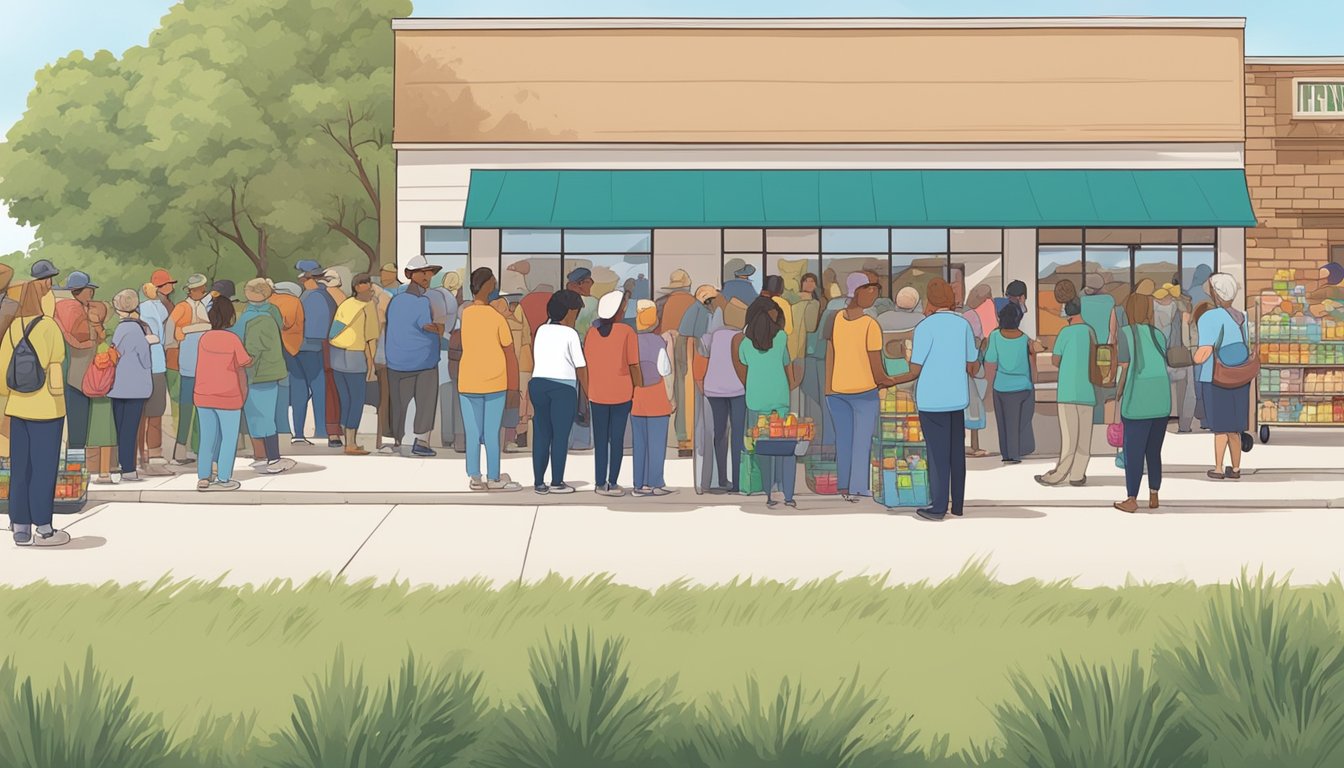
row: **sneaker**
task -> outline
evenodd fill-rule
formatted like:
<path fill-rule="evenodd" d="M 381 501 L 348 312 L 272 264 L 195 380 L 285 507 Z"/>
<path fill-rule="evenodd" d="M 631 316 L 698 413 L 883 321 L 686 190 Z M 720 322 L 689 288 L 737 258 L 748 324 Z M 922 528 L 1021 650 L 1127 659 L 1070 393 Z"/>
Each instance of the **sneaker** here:
<path fill-rule="evenodd" d="M 72 537 L 65 530 L 54 530 L 50 533 L 46 534 L 38 533 L 32 537 L 32 546 L 37 547 L 58 547 L 70 543 Z"/>
<path fill-rule="evenodd" d="M 239 482 L 231 479 L 230 481 L 222 482 L 216 481 L 210 484 L 206 490 L 211 491 L 230 491 L 237 490 L 241 487 Z"/>
<path fill-rule="evenodd" d="M 301 437 L 295 437 L 291 439 L 291 445 L 302 445 L 311 446 L 315 444 L 309 440 L 305 438 L 300 436 Z"/>
<path fill-rule="evenodd" d="M 936 522 L 942 521 L 946 517 L 945 513 L 935 513 L 931 507 L 929 508 L 920 508 L 915 511 L 918 517 L 924 520 Z"/>
<path fill-rule="evenodd" d="M 264 466 L 259 469 L 260 472 L 267 474 L 279 474 L 289 470 L 296 466 L 296 461 L 290 458 L 281 458 L 274 461 L 264 463 Z"/>
<path fill-rule="evenodd" d="M 543 495 L 550 494 L 551 487 L 544 484 L 539 485 L 534 485 L 534 491 L 538 494 Z"/>
<path fill-rule="evenodd" d="M 161 477 L 172 476 L 175 474 L 168 467 L 166 460 L 159 458 L 153 458 L 144 469 L 144 475 L 152 477 Z"/>
<path fill-rule="evenodd" d="M 201 479 L 197 481 L 196 487 L 198 491 L 206 491 L 210 488 L 211 484 L 211 479 Z"/>
<path fill-rule="evenodd" d="M 655 495 L 653 489 L 647 487 L 632 490 L 632 495 L 636 497 L 651 497 Z"/>
<path fill-rule="evenodd" d="M 330 437 L 327 442 L 327 447 L 332 448 L 340 448 L 344 447 L 343 439 L 335 437 Z"/>
<path fill-rule="evenodd" d="M 122 473 L 120 477 L 121 482 L 142 482 L 144 478 L 139 476 L 138 472 L 132 472 L 128 473 Z"/>
<path fill-rule="evenodd" d="M 116 484 L 116 480 L 110 476 L 99 475 L 90 479 L 90 483 L 96 485 L 112 485 Z"/>
<path fill-rule="evenodd" d="M 267 463 L 267 459 L 263 458 L 258 458 L 250 462 L 249 466 L 255 470 L 259 470 L 264 467 Z"/>
<path fill-rule="evenodd" d="M 418 457 L 431 457 L 438 456 L 436 452 L 428 446 L 417 442 L 412 446 L 411 455 Z"/>
<path fill-rule="evenodd" d="M 549 492 L 552 494 L 566 495 L 575 493 L 576 489 L 572 486 L 563 483 L 559 485 L 553 485 L 549 487 Z"/>
<path fill-rule="evenodd" d="M 676 491 L 665 487 L 657 487 L 652 489 L 652 494 L 659 497 L 671 495 L 677 492 Z"/>
<path fill-rule="evenodd" d="M 16 546 L 29 546 L 32 542 L 32 534 L 29 532 L 15 532 L 13 535 L 13 539 Z"/>
<path fill-rule="evenodd" d="M 1087 483 L 1087 479 L 1085 476 L 1082 480 L 1076 481 L 1068 481 L 1070 486 L 1075 487 L 1084 487 Z"/>
<path fill-rule="evenodd" d="M 508 492 L 521 490 L 521 485 L 511 480 L 510 476 L 506 473 L 502 473 L 498 480 L 487 481 L 487 490 L 492 491 L 504 491 Z"/>
<path fill-rule="evenodd" d="M 622 497 L 626 495 L 626 491 L 621 486 L 614 484 L 609 484 L 605 486 L 600 486 L 596 489 L 598 494 L 609 497 Z"/>
<path fill-rule="evenodd" d="M 469 488 L 473 491 L 480 491 L 487 490 L 487 484 L 482 476 L 471 476 L 469 479 Z"/>

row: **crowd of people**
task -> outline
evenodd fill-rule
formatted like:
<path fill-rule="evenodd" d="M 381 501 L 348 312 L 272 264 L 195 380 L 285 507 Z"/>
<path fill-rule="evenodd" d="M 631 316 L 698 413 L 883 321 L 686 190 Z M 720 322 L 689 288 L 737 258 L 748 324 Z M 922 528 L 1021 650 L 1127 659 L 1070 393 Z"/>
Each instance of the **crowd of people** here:
<path fill-rule="evenodd" d="M 431 436 L 437 421 L 441 445 L 464 453 L 470 488 L 484 492 L 518 491 L 523 486 L 500 469 L 504 450 L 531 451 L 536 494 L 572 494 L 565 469 L 570 451 L 592 448 L 595 492 L 606 497 L 668 495 L 664 461 L 672 443 L 684 458 L 702 450 L 710 494 L 741 492 L 744 472 L 759 472 L 768 505 L 795 505 L 796 457 L 749 454 L 749 427 L 785 413 L 818 423 L 818 441 L 834 452 L 838 497 L 851 503 L 872 495 L 869 470 L 881 389 L 912 383 L 929 465 L 932 502 L 917 513 L 930 521 L 963 514 L 967 458 L 986 455 L 978 440 L 993 410 L 1001 460 L 1014 465 L 1035 452 L 1037 359 L 1048 348 L 1029 331 L 1026 284 L 1014 279 L 997 299 L 989 288 L 933 277 L 884 297 L 884 276 L 872 271 L 784 279 L 767 274 L 755 290 L 748 264 L 723 285 L 693 287 L 686 271 L 677 269 L 655 302 L 623 288 L 595 296 L 592 270 L 575 268 L 562 289 L 501 295 L 493 269 L 449 273 L 417 256 L 399 272 L 391 265 L 348 281 L 312 260 L 298 261 L 295 281 L 249 280 L 238 298 L 234 283 L 192 273 L 182 285 L 167 270 L 153 270 L 139 292 L 122 289 L 102 304 L 91 275 L 67 273 L 59 301 L 52 294 L 61 271 L 46 259 L 33 263 L 30 280 L 9 291 L 13 271 L 0 266 L 0 365 L 11 474 L 9 512 L 16 543 L 55 546 L 70 539 L 52 525 L 53 489 L 63 447 L 85 452 L 93 483 L 132 483 L 194 465 L 200 492 L 237 490 L 233 467 L 240 449 L 258 473 L 281 474 L 296 465 L 280 446 L 321 444 L 354 457 L 380 453 L 432 458 Z M 1104 292 L 1089 274 L 1081 287 L 1062 279 L 1054 287 L 1066 323 L 1047 350 L 1058 375 L 1056 398 L 1061 449 L 1055 468 L 1034 478 L 1043 486 L 1086 485 L 1094 425 L 1105 425 L 1125 470 L 1127 495 L 1115 507 L 1133 513 L 1146 473 L 1149 509 L 1159 507 L 1163 441 L 1174 410 L 1179 432 L 1192 431 L 1195 418 L 1215 436 L 1212 480 L 1239 479 L 1254 363 L 1235 280 L 1227 274 L 1205 274 L 1194 297 L 1183 295 L 1178 277 L 1160 287 L 1145 279 L 1123 297 Z M 378 414 L 372 451 L 358 443 L 365 407 Z M 633 463 L 629 491 L 620 484 L 627 450 Z M 709 439 L 697 442 L 697 409 Z"/>

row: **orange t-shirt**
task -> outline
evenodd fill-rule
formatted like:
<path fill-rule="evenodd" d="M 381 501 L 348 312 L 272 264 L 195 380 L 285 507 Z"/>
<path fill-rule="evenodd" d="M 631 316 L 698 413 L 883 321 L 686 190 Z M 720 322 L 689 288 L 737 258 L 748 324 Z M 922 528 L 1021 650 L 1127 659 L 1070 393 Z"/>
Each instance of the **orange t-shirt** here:
<path fill-rule="evenodd" d="M 272 294 L 270 301 L 280 312 L 282 320 L 281 336 L 284 349 L 291 356 L 297 356 L 303 340 L 304 326 L 304 321 L 302 304 L 299 298 L 285 294 Z"/>
<path fill-rule="evenodd" d="M 634 387 L 629 367 L 640 363 L 636 331 L 620 322 L 614 324 L 608 336 L 603 337 L 595 326 L 589 329 L 584 344 L 584 355 L 587 362 L 589 374 L 589 402 L 606 405 L 615 405 L 630 402 L 634 399 Z"/>

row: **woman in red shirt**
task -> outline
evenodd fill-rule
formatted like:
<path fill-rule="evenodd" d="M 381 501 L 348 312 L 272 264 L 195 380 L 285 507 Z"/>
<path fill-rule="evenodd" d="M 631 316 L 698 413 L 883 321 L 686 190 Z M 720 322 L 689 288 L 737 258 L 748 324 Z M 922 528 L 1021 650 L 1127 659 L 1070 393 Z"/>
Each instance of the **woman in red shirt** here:
<path fill-rule="evenodd" d="M 232 476 L 239 434 L 241 416 L 247 389 L 244 368 L 251 365 L 253 360 L 246 351 L 238 335 L 229 330 L 235 324 L 236 314 L 232 301 L 217 299 L 210 304 L 208 316 L 212 329 L 202 335 L 199 343 L 194 393 L 194 402 L 200 419 L 200 449 L 198 457 L 198 491 L 219 491 L 236 490 L 241 486 Z M 212 479 L 212 464 L 218 467 Z"/>

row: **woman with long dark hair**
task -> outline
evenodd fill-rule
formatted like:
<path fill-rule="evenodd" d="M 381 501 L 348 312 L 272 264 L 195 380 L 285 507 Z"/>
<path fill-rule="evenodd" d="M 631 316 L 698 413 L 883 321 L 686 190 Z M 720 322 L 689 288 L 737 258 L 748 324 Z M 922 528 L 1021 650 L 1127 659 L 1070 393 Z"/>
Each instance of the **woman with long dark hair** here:
<path fill-rule="evenodd" d="M 631 413 L 635 390 L 643 385 L 637 336 L 633 328 L 622 322 L 628 297 L 623 291 L 613 291 L 601 297 L 598 303 L 598 319 L 588 331 L 584 345 L 584 352 L 590 371 L 588 392 L 592 415 L 596 491 L 601 495 L 615 497 L 622 496 L 626 493 L 617 482 L 622 462 L 625 431 Z"/>
<path fill-rule="evenodd" d="M 769 419 L 773 414 L 783 418 L 789 414 L 790 392 L 799 385 L 799 377 L 789 355 L 783 317 L 779 307 L 768 296 L 755 300 L 749 308 L 745 331 L 735 342 L 734 365 L 746 389 L 747 425 L 756 424 L 762 415 Z M 773 488 L 778 487 L 783 493 L 785 506 L 796 508 L 794 493 L 796 478 L 796 459 L 794 455 L 780 456 L 762 455 L 758 453 L 756 457 L 760 471 L 768 508 L 777 506 L 771 495 Z"/>

